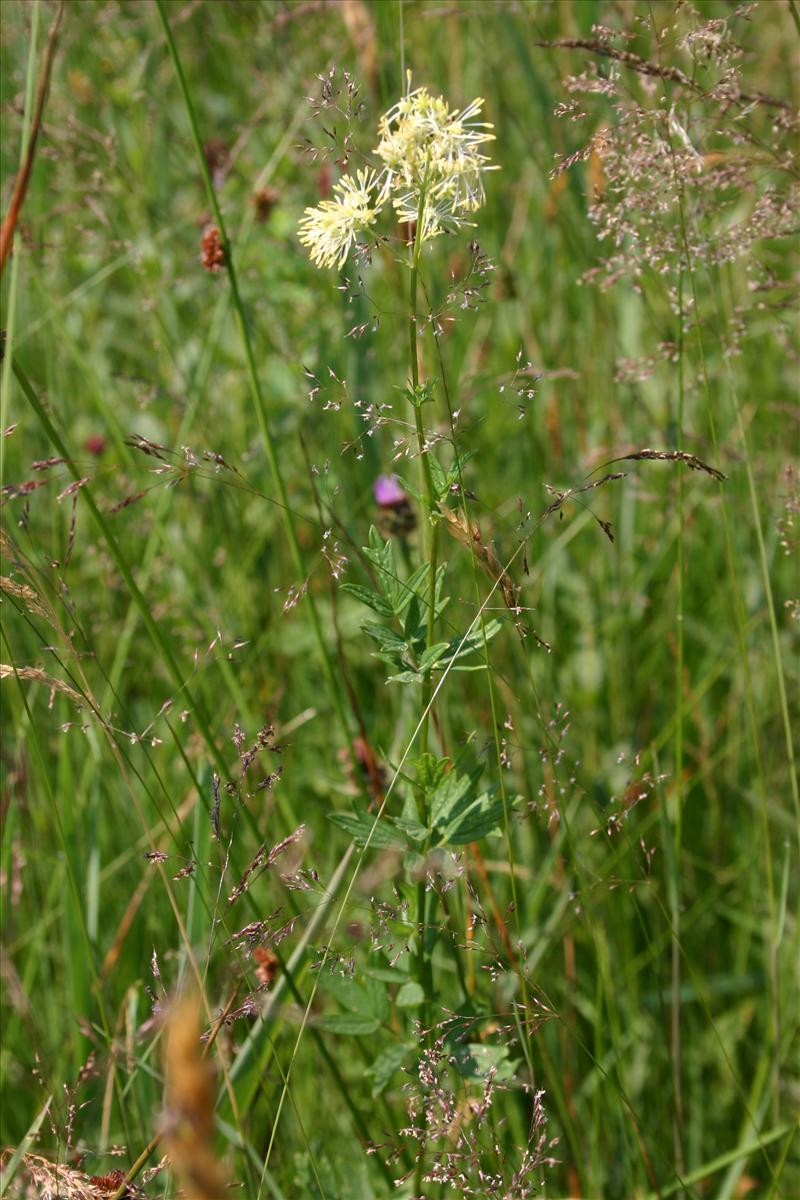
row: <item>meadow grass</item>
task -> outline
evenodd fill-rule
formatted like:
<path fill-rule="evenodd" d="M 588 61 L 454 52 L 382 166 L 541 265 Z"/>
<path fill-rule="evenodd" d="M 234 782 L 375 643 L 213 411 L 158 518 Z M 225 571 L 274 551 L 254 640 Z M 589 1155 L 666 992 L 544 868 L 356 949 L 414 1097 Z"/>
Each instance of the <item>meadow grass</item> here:
<path fill-rule="evenodd" d="M 3 274 L 2 455 L 2 1170 L 0 1196 L 268 1197 L 771 1197 L 800 1195 L 798 1144 L 798 578 L 797 97 L 791 88 L 800 30 L 795 0 L 749 5 L 598 0 L 313 2 L 72 0 L 60 9 L 45 0 L 5 0 L 0 38 L 2 212 L 7 212 L 30 145 L 33 165 Z M 484 204 L 457 228 L 425 243 L 422 219 L 376 225 L 339 269 L 317 270 L 297 237 L 300 218 L 370 158 L 380 117 L 405 93 L 407 73 L 457 110 L 480 96 L 493 130 Z M 55 53 L 39 129 L 35 96 L 51 42 Z"/>

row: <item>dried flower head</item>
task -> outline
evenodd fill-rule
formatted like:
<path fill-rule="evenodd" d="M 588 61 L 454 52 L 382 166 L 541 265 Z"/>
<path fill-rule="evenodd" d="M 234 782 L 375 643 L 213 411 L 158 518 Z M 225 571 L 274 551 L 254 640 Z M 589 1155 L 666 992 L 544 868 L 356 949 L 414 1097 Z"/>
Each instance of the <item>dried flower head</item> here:
<path fill-rule="evenodd" d="M 38 1200 L 105 1200 L 119 1190 L 125 1182 L 125 1172 L 114 1170 L 107 1174 L 87 1176 L 83 1171 L 64 1163 L 54 1162 L 38 1154 L 26 1153 L 22 1156 L 21 1169 L 24 1183 L 30 1182 L 31 1190 L 26 1187 L 21 1196 L 36 1196 Z M 145 1194 L 132 1183 L 128 1183 L 121 1194 L 124 1200 L 137 1200 Z M 11 1151 L 4 1151 L 1 1162 L 4 1168 Z"/>
<path fill-rule="evenodd" d="M 116 1169 L 110 1172 L 100 1176 L 96 1175 L 91 1176 L 90 1182 L 98 1191 L 110 1194 L 117 1191 L 121 1184 L 125 1183 L 125 1174 L 122 1170 Z"/>
<path fill-rule="evenodd" d="M 230 150 L 223 138 L 214 137 L 204 143 L 203 148 L 204 156 L 215 187 L 219 187 L 224 181 L 230 167 L 231 161 Z"/>
<path fill-rule="evenodd" d="M 276 977 L 279 967 L 279 961 L 277 956 L 272 950 L 258 945 L 253 952 L 253 957 L 256 963 L 256 976 L 261 986 L 268 987 Z"/>
<path fill-rule="evenodd" d="M 201 265 L 208 271 L 213 273 L 219 271 L 225 262 L 225 254 L 221 239 L 220 229 L 215 225 L 207 225 L 203 231 L 201 242 Z"/>
<path fill-rule="evenodd" d="M 267 220 L 278 202 L 279 198 L 279 193 L 274 187 L 265 187 L 258 190 L 252 195 L 251 200 L 254 209 L 255 219 L 260 223 Z"/>

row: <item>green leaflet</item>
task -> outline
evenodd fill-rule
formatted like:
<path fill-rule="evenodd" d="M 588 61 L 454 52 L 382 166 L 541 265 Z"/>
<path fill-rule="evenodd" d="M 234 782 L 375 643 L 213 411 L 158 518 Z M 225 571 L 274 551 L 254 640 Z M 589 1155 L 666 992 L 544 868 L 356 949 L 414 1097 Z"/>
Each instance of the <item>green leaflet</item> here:
<path fill-rule="evenodd" d="M 365 1036 L 376 1032 L 380 1027 L 380 1023 L 377 1019 L 354 1013 L 328 1014 L 314 1020 L 315 1027 L 330 1033 L 352 1036 Z"/>
<path fill-rule="evenodd" d="M 416 759 L 413 764 L 416 772 L 418 786 L 426 792 L 433 792 L 439 785 L 448 773 L 451 764 L 449 758 L 440 758 L 429 752 Z"/>
<path fill-rule="evenodd" d="M 392 540 L 384 541 L 373 525 L 369 533 L 369 545 L 363 548 L 365 556 L 373 565 L 380 591 L 363 585 L 348 583 L 342 585 L 343 590 L 388 621 L 403 621 L 402 635 L 392 624 L 382 624 L 372 621 L 362 622 L 361 629 L 380 647 L 375 655 L 393 669 L 386 682 L 407 683 L 421 683 L 429 671 L 443 664 L 454 670 L 479 668 L 463 668 L 455 666 L 456 661 L 481 648 L 485 638 L 494 637 L 501 627 L 498 621 L 489 622 L 485 629 L 427 647 L 427 611 L 429 603 L 429 563 L 423 563 L 404 582 L 398 578 Z M 450 601 L 443 594 L 445 563 L 437 568 L 434 601 L 437 619 Z"/>
<path fill-rule="evenodd" d="M 427 581 L 430 569 L 430 564 L 426 562 L 414 570 L 404 583 L 402 594 L 398 600 L 395 610 L 396 615 L 400 617 L 414 597 L 424 597 L 427 592 Z"/>
<path fill-rule="evenodd" d="M 361 626 L 362 631 L 375 640 L 383 650 L 403 652 L 408 648 L 406 640 L 389 626 L 380 625 L 374 622 L 364 622 Z"/>
<path fill-rule="evenodd" d="M 377 824 L 373 816 L 363 811 L 353 813 L 328 813 L 328 819 L 348 833 L 358 847 L 363 847 L 368 842 L 371 847 L 378 849 L 405 849 L 407 841 L 403 834 L 394 828 L 391 818 L 383 817 Z"/>
<path fill-rule="evenodd" d="M 433 826 L 443 825 L 458 812 L 460 807 L 476 794 L 477 783 L 483 770 L 479 764 L 466 773 L 454 766 L 442 773 L 440 779 L 434 788 L 429 801 L 429 809 Z"/>
<path fill-rule="evenodd" d="M 389 683 L 421 683 L 425 677 L 421 673 L 413 671 L 402 671 L 395 674 L 388 676 L 386 682 Z"/>
<path fill-rule="evenodd" d="M 348 834 L 360 848 L 369 843 L 370 848 L 405 850 L 416 847 L 421 851 L 426 844 L 428 849 L 464 845 L 502 831 L 504 809 L 502 799 L 497 796 L 495 787 L 480 790 L 478 786 L 480 767 L 466 774 L 455 769 L 447 770 L 448 759 L 437 760 L 433 755 L 427 755 L 416 768 L 421 785 L 429 794 L 430 825 L 426 828 L 411 815 L 393 817 L 383 816 L 376 825 L 374 816 L 364 811 L 329 814 L 329 819 Z"/>
<path fill-rule="evenodd" d="M 446 771 L 447 760 L 431 761 L 432 756 L 428 756 L 423 766 L 423 776 L 430 781 L 437 780 L 431 791 L 429 802 L 431 825 L 431 846 L 464 845 L 501 830 L 503 815 L 503 801 L 496 796 L 496 787 L 479 791 L 478 782 L 482 769 L 479 765 L 466 774 L 455 768 Z"/>
<path fill-rule="evenodd" d="M 383 982 L 402 986 L 409 978 L 408 973 L 397 967 L 365 967 L 363 973 L 367 977 L 383 981 Z"/>
<path fill-rule="evenodd" d="M 377 1097 L 384 1089 L 392 1077 L 402 1066 L 405 1061 L 410 1058 L 415 1049 L 415 1044 L 401 1042 L 390 1046 L 381 1052 L 367 1069 L 366 1074 L 373 1077 L 372 1097 Z"/>
<path fill-rule="evenodd" d="M 507 1082 L 514 1078 L 519 1059 L 510 1059 L 508 1046 L 501 1045 L 492 1045 L 480 1043 L 460 1043 L 453 1049 L 452 1060 L 457 1070 L 464 1077 L 485 1078 L 491 1069 L 495 1070 L 495 1079 L 499 1082 Z"/>
<path fill-rule="evenodd" d="M 491 834 L 502 833 L 503 801 L 495 798 L 493 789 L 476 797 L 467 799 L 445 820 L 441 820 L 434 826 L 432 845 L 436 846 L 469 844 Z"/>
<path fill-rule="evenodd" d="M 363 548 L 365 556 L 375 567 L 377 579 L 382 592 L 394 611 L 404 589 L 403 585 L 399 579 L 396 567 L 393 544 L 390 540 L 384 542 L 376 528 L 371 526 L 369 532 L 369 545 Z"/>
<path fill-rule="evenodd" d="M 450 643 L 437 643 L 427 648 L 422 655 L 419 662 L 419 669 L 423 672 L 431 668 L 443 658 L 449 650 Z"/>
<path fill-rule="evenodd" d="M 389 618 L 393 615 L 393 610 L 391 605 L 385 598 L 372 588 L 352 583 L 342 583 L 340 590 L 351 595 L 357 600 L 381 616 Z"/>
<path fill-rule="evenodd" d="M 345 976 L 335 973 L 320 976 L 320 988 L 333 997 L 348 1012 L 375 1019 L 379 1023 L 388 1019 L 390 1015 L 390 1007 L 385 984 L 373 976 L 361 976 L 357 979 L 351 976 Z"/>
<path fill-rule="evenodd" d="M 395 1001 L 398 1007 L 417 1007 L 422 1004 L 425 998 L 425 993 L 421 986 L 417 983 L 413 981 L 409 981 L 400 988 L 397 994 Z"/>
<path fill-rule="evenodd" d="M 483 630 L 479 629 L 471 633 L 466 637 L 455 637 L 447 644 L 445 652 L 440 656 L 438 661 L 445 662 L 454 661 L 484 647 L 484 636 L 487 642 L 495 637 L 502 627 L 501 622 L 497 620 L 491 620 L 485 626 Z"/>

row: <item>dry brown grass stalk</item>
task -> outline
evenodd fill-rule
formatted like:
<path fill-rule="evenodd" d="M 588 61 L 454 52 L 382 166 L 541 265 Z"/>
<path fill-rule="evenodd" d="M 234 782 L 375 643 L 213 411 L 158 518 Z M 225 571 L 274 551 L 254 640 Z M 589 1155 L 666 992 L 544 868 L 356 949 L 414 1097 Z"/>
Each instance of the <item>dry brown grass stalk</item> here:
<path fill-rule="evenodd" d="M 341 0 L 339 8 L 345 26 L 355 48 L 361 70 L 371 91 L 375 92 L 378 76 L 378 58 L 375 25 L 372 15 L 363 0 Z"/>
<path fill-rule="evenodd" d="M 211 1064 L 204 1056 L 201 1040 L 200 1009 L 197 999 L 191 996 L 183 996 L 174 1006 L 167 1020 L 165 1061 L 166 1101 L 162 1125 L 164 1146 L 171 1165 L 186 1196 L 192 1200 L 226 1200 L 226 1181 L 212 1150 L 214 1127 L 214 1076 Z"/>
<path fill-rule="evenodd" d="M 0 228 L 0 275 L 12 246 L 14 234 L 30 180 L 39 132 L 40 132 L 60 26 L 65 8 L 66 0 L 61 0 L 49 36 L 38 84 L 27 149 L 23 163 L 17 177 L 8 210 Z"/>
<path fill-rule="evenodd" d="M 0 664 L 0 679 L 15 676 L 20 679 L 44 683 L 50 688 L 51 692 L 58 691 L 67 696 L 78 705 L 84 705 L 84 699 L 78 692 L 62 681 L 47 674 L 39 668 L 26 667 L 22 666 L 18 667 L 7 664 Z"/>
<path fill-rule="evenodd" d="M 616 48 L 601 40 L 576 38 L 534 42 L 535 47 L 547 49 L 581 49 L 601 57 L 606 57 L 643 76 L 668 80 L 685 88 L 696 95 L 703 96 L 707 93 L 704 88 L 679 68 L 653 63 L 632 52 Z M 791 105 L 782 99 L 760 92 L 752 93 L 738 92 L 735 99 L 742 104 L 759 103 L 791 112 Z"/>
<path fill-rule="evenodd" d="M 480 530 L 476 524 L 468 519 L 462 510 L 455 511 L 441 504 L 438 509 L 447 522 L 446 527 L 451 534 L 475 555 L 476 559 L 493 582 L 499 584 L 507 607 L 514 615 L 519 613 L 520 591 L 500 562 L 492 547 L 483 541 Z"/>
<path fill-rule="evenodd" d="M 0 581 L 0 591 L 17 599 L 21 600 L 27 610 L 45 619 L 50 623 L 50 617 L 38 594 L 30 587 L 8 576 L 1 576 Z"/>

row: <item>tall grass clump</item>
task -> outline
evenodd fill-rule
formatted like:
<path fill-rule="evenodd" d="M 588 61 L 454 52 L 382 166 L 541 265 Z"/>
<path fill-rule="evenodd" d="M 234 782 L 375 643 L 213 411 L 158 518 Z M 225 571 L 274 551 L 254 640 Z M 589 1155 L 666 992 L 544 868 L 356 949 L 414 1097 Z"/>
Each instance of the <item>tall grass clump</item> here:
<path fill-rule="evenodd" d="M 335 4 L 8 0 L 0 33 L 2 361 L 2 1073 L 0 1197 L 278 1198 L 773 1197 L 800 1194 L 797 1148 L 798 581 L 797 100 L 790 81 L 800 35 L 795 2 L 452 3 L 345 0 Z"/>

